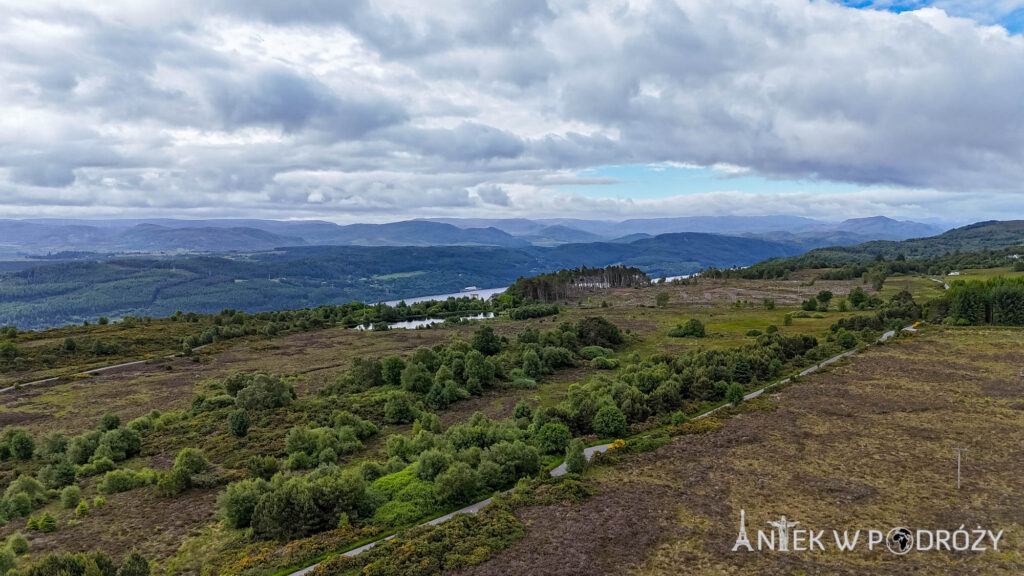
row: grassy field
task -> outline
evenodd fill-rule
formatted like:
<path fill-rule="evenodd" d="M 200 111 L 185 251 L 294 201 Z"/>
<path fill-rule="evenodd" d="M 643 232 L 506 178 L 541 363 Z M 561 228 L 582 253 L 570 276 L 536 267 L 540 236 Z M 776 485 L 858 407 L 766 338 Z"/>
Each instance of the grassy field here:
<path fill-rule="evenodd" d="M 489 562 L 458 574 L 467 575 L 515 574 L 527 566 L 532 574 L 631 574 L 639 576 L 693 574 L 1020 574 L 1024 569 L 1024 453 L 1024 378 L 1024 333 L 1018 329 L 930 329 L 859 355 L 790 386 L 726 421 L 723 429 L 700 436 L 684 436 L 654 452 L 626 457 L 620 465 L 595 467 L 586 476 L 600 493 L 578 507 L 534 507 L 518 514 L 527 528 L 525 538 Z M 979 526 L 1005 532 L 997 552 L 911 552 L 904 557 L 862 546 L 855 552 L 731 552 L 743 508 L 751 535 L 781 515 L 824 531 L 899 527 L 954 530 Z M 952 447 L 966 447 L 962 489 L 956 489 L 956 456 Z"/>

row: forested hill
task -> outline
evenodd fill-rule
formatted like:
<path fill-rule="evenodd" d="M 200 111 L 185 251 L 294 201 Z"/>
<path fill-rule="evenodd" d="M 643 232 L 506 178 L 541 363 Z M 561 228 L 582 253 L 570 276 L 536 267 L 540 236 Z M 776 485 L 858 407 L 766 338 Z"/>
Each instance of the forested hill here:
<path fill-rule="evenodd" d="M 785 256 L 797 253 L 794 247 L 756 239 L 689 233 L 651 237 L 630 243 L 567 244 L 552 248 L 534 247 L 471 247 L 467 246 L 397 247 L 323 246 L 283 248 L 271 251 L 217 256 L 165 258 L 114 258 L 46 264 L 0 275 L 0 325 L 15 325 L 24 329 L 41 328 L 102 317 L 143 316 L 167 316 L 179 310 L 210 314 L 228 308 L 250 311 L 289 309 L 355 301 L 378 301 L 458 291 L 467 286 L 496 287 L 509 285 L 518 277 L 582 266 L 596 267 L 619 264 L 637 267 L 654 277 L 691 273 L 709 266 L 723 267 L 748 265 L 773 256 Z"/>
<path fill-rule="evenodd" d="M 1024 220 L 1009 221 L 986 221 L 951 230 L 936 236 L 899 241 L 872 241 L 856 245 L 813 249 L 802 255 L 759 263 L 761 267 L 783 267 L 791 269 L 808 268 L 830 268 L 852 263 L 874 260 L 881 258 L 890 260 L 902 257 L 908 259 L 929 258 L 955 252 L 978 252 L 986 250 L 998 250 L 1019 246 L 1024 250 Z"/>

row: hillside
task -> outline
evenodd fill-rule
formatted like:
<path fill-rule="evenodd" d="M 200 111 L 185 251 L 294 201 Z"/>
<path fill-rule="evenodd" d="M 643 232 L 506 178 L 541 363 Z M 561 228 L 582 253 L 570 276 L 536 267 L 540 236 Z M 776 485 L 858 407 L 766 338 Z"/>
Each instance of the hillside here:
<path fill-rule="evenodd" d="M 805 267 L 818 268 L 836 267 L 857 262 L 867 262 L 881 258 L 890 260 L 902 257 L 907 259 L 928 258 L 960 252 L 979 252 L 987 250 L 1001 250 L 1024 245 L 1024 221 L 990 221 L 982 222 L 951 230 L 936 236 L 898 241 L 873 241 L 850 246 L 837 246 L 814 249 L 795 257 L 774 260 L 763 264 L 767 266 L 797 269 Z"/>
<path fill-rule="evenodd" d="M 39 265 L 0 276 L 0 325 L 39 328 L 106 317 L 139 316 L 166 316 L 180 310 L 209 313 L 231 308 L 252 312 L 358 301 L 371 302 L 455 292 L 467 286 L 504 287 L 519 277 L 583 265 L 594 267 L 618 264 L 636 266 L 656 277 L 687 274 L 709 266 L 744 266 L 772 256 L 786 256 L 797 252 L 790 246 L 754 239 L 702 234 L 673 234 L 626 243 L 565 244 L 554 247 L 381 247 L 325 246 L 296 247 L 232 255 L 168 258 L 113 258 Z"/>

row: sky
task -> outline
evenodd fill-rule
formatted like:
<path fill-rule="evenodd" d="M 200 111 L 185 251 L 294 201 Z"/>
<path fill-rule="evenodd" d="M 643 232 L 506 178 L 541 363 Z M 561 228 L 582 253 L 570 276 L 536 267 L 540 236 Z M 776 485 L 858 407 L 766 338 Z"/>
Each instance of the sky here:
<path fill-rule="evenodd" d="M 391 221 L 419 217 L 570 217 L 615 219 L 674 216 L 790 214 L 834 220 L 875 215 L 956 223 L 1024 216 L 1024 0 L 871 1 L 787 0 L 346 0 L 192 0 L 0 1 L 0 218 L 142 217 L 320 219 L 342 223 Z"/>

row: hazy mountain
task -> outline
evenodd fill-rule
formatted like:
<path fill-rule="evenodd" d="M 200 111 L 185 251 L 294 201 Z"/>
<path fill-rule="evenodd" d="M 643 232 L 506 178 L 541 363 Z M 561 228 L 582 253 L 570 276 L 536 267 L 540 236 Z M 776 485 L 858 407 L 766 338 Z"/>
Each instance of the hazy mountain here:
<path fill-rule="evenodd" d="M 302 238 L 281 236 L 264 230 L 246 227 L 218 228 L 213 227 L 195 228 L 171 228 L 149 224 L 141 224 L 116 235 L 118 243 L 126 249 L 137 251 L 156 252 L 165 251 L 170 252 L 179 250 L 212 252 L 264 250 L 282 246 L 298 246 L 306 243 Z"/>
<path fill-rule="evenodd" d="M 882 216 L 868 218 L 848 219 L 835 226 L 833 230 L 837 232 L 849 233 L 863 237 L 868 236 L 880 240 L 903 240 L 911 238 L 922 238 L 942 233 L 945 229 L 933 225 L 910 221 L 899 221 Z"/>
<path fill-rule="evenodd" d="M 500 246 L 504 247 L 545 246 L 603 241 L 620 243 L 660 234 L 693 232 L 752 237 L 771 242 L 788 244 L 800 250 L 836 245 L 852 245 L 871 240 L 898 240 L 931 235 L 942 231 L 936 226 L 881 217 L 855 219 L 832 223 L 794 216 L 749 217 L 732 216 L 636 219 L 618 222 L 564 218 L 546 219 L 424 219 L 381 224 L 356 224 L 344 226 L 321 221 L 131 219 L 127 220 L 64 220 L 58 219 L 0 220 L 0 255 L 28 254 L 35 255 L 64 251 L 119 252 L 170 252 L 183 251 L 216 252 L 265 250 L 274 247 L 313 245 L 406 246 Z"/>
<path fill-rule="evenodd" d="M 220 256 L 154 257 L 102 257 L 91 261 L 74 260 L 36 266 L 0 275 L 0 325 L 11 324 L 26 328 L 39 328 L 106 316 L 115 318 L 130 314 L 164 316 L 179 310 L 213 312 L 228 308 L 255 311 L 303 307 L 357 300 L 376 301 L 457 291 L 466 286 L 496 287 L 510 284 L 516 278 L 564 268 L 618 264 L 635 265 L 655 276 L 687 274 L 708 266 L 728 267 L 745 265 L 773 256 L 794 255 L 794 247 L 757 239 L 685 232 L 648 238 L 631 243 L 582 243 L 543 247 L 447 246 L 373 246 L 303 246 Z M 135 231 L 166 238 L 173 229 L 142 225 Z M 487 239 L 494 238 L 494 229 L 475 229 Z M 349 229 L 352 238 L 366 238 L 363 230 Z M 191 236 L 197 234 L 190 229 L 178 229 Z M 245 234 L 229 227 L 232 234 Z"/>

